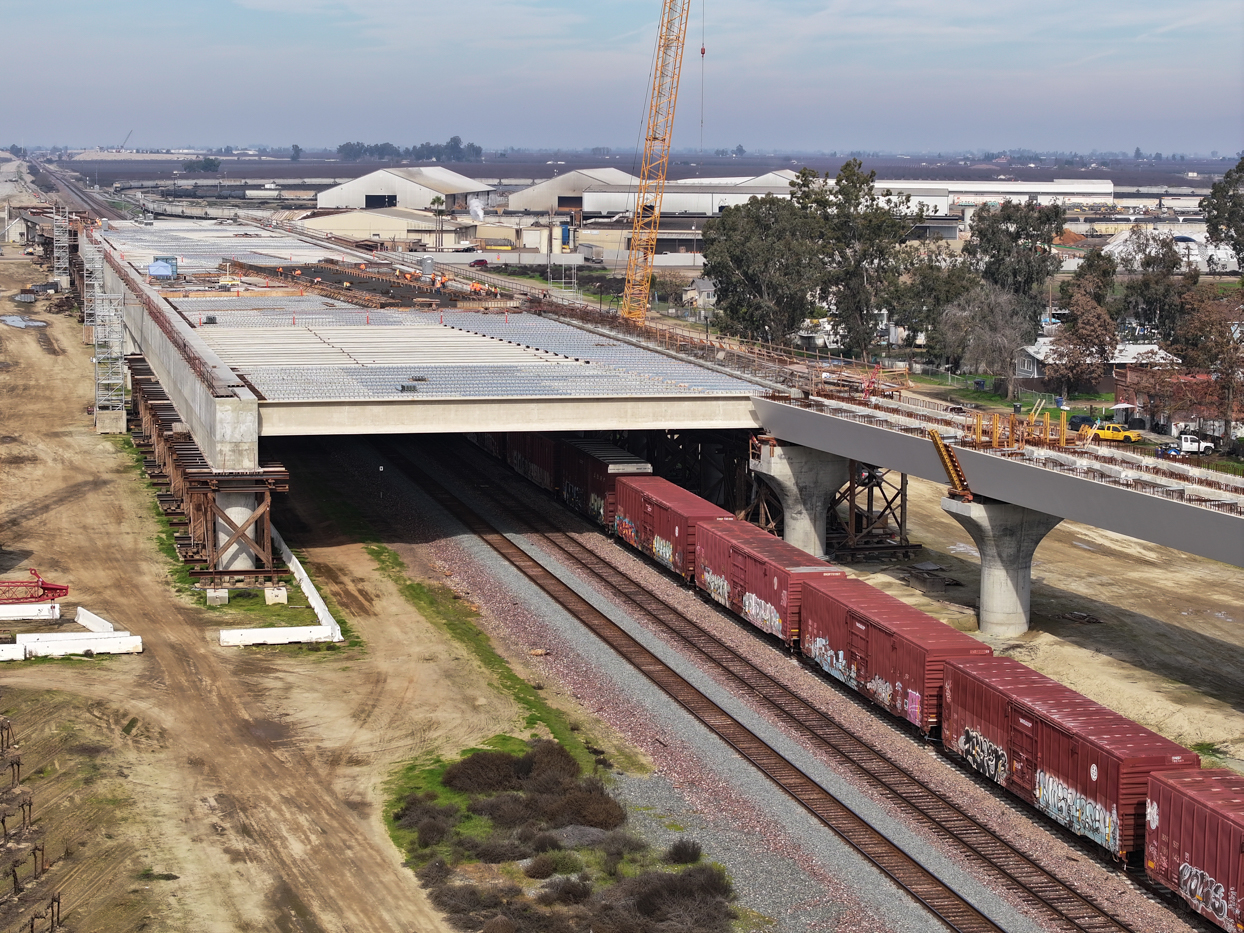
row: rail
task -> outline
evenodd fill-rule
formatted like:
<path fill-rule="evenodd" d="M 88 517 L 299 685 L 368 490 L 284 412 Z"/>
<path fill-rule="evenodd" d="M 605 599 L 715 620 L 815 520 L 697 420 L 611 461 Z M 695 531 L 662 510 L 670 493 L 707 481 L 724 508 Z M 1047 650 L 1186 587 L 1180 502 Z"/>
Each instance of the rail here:
<path fill-rule="evenodd" d="M 526 505 L 499 488 L 494 478 L 460 457 L 454 457 L 455 470 L 464 467 L 478 495 L 488 500 L 488 514 L 506 516 L 506 524 L 552 553 L 558 563 L 587 578 L 636 617 L 690 651 L 735 693 L 752 697 L 807 742 L 853 772 L 899 810 L 902 821 L 921 824 L 972 858 L 980 870 L 986 871 L 1066 928 L 1082 931 L 1126 931 L 1127 927 L 1051 872 L 1046 871 L 941 794 L 897 764 L 884 751 L 861 740 L 831 714 L 809 704 L 800 695 L 715 638 L 611 562 L 561 529 L 549 516 Z M 909 891 L 917 881 L 916 898 L 958 930 L 994 928 L 994 923 L 963 903 L 955 892 L 925 876 L 918 862 L 892 850 L 897 847 L 877 828 L 860 824 L 848 808 L 660 662 L 652 659 L 638 642 L 611 622 L 602 625 L 591 606 L 582 621 L 676 700 L 729 742 L 794 798 Z M 473 516 L 480 530 L 490 526 L 392 442 L 381 442 L 380 449 L 445 506 Z M 697 707 L 713 711 L 709 717 L 697 711 Z"/>

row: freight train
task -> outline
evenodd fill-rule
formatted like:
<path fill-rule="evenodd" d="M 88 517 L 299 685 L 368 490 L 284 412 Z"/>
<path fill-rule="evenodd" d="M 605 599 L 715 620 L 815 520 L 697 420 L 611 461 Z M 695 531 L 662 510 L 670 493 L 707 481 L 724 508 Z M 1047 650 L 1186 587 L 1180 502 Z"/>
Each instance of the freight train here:
<path fill-rule="evenodd" d="M 1073 832 L 1093 841 L 1117 860 L 1143 863 L 1149 878 L 1179 895 L 1195 911 L 1227 931 L 1244 933 L 1244 776 L 1222 769 L 1202 769 L 1199 756 L 1012 659 L 993 656 L 992 648 L 785 542 L 655 474 L 647 462 L 604 441 L 539 434 L 467 434 L 468 439 L 581 514 L 838 681 L 943 746 L 950 755 Z"/>

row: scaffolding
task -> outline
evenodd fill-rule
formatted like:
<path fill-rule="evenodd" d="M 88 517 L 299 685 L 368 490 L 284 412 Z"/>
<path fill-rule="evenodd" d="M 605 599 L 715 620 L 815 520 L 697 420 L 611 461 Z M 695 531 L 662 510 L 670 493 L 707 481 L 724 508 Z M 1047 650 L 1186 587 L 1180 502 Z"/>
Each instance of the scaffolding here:
<path fill-rule="evenodd" d="M 62 205 L 53 204 L 53 275 L 63 288 L 68 286 L 70 274 L 70 237 L 68 208 Z"/>
<path fill-rule="evenodd" d="M 82 303 L 84 328 L 94 327 L 96 320 L 96 310 L 104 285 L 104 256 L 102 250 L 85 238 L 81 238 L 79 250 L 83 265 L 83 286 Z M 86 342 L 86 334 L 84 330 L 84 342 Z"/>
<path fill-rule="evenodd" d="M 94 318 L 95 411 L 121 411 L 125 410 L 123 295 L 98 293 L 95 299 Z"/>

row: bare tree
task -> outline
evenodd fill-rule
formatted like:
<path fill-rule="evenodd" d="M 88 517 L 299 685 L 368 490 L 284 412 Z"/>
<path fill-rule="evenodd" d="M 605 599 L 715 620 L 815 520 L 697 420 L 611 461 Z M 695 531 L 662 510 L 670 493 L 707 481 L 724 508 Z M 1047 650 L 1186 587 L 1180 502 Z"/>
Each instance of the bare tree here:
<path fill-rule="evenodd" d="M 958 359 L 963 370 L 999 376 L 1010 376 L 1013 372 L 1015 356 L 1019 349 L 1032 341 L 1035 335 L 1035 320 L 1025 304 L 1012 293 L 994 284 L 983 284 L 948 306 L 942 314 L 942 332 L 950 355 Z M 1015 395 L 1014 380 L 1008 378 L 1008 400 Z"/>
<path fill-rule="evenodd" d="M 1056 334 L 1046 374 L 1047 381 L 1059 386 L 1065 396 L 1078 386 L 1097 386 L 1117 346 L 1117 328 L 1110 316 L 1093 298 L 1087 286 L 1081 285 L 1071 295 L 1069 317 Z"/>

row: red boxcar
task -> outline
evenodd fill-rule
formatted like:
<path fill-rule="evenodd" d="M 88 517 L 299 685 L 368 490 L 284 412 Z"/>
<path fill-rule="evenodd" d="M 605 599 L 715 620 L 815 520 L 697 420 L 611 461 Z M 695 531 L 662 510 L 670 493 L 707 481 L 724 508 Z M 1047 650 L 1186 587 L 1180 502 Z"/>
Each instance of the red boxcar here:
<path fill-rule="evenodd" d="M 548 491 L 556 492 L 560 478 L 558 473 L 559 459 L 559 442 L 554 436 L 537 433 L 523 433 L 511 432 L 506 434 L 506 460 L 512 469 Z"/>
<path fill-rule="evenodd" d="M 506 434 L 501 432 L 470 432 L 465 435 L 468 440 L 492 456 L 502 460 L 506 460 Z"/>
<path fill-rule="evenodd" d="M 943 743 L 946 749 L 1071 830 L 1092 839 L 1119 858 L 1142 851 L 1148 778 L 1152 772 L 1200 768 L 1198 755 L 1009 658 L 947 660 L 943 696 Z"/>
<path fill-rule="evenodd" d="M 608 529 L 613 527 L 616 498 L 616 483 L 620 475 L 652 474 L 652 467 L 647 461 L 604 441 L 589 439 L 563 439 L 561 457 L 560 493 L 563 500 L 574 510 L 592 519 Z"/>
<path fill-rule="evenodd" d="M 843 577 L 844 573 L 745 521 L 704 523 L 697 527 L 696 554 L 696 585 L 717 601 L 767 633 L 778 635 L 788 646 L 798 641 L 800 629 L 800 605 L 803 581 L 823 576 Z"/>
<path fill-rule="evenodd" d="M 1146 870 L 1150 877 L 1181 895 L 1192 908 L 1225 930 L 1235 933 L 1244 929 L 1244 897 L 1240 888 L 1244 883 L 1244 776 L 1227 768 L 1157 773 L 1149 777 L 1145 853 Z"/>
<path fill-rule="evenodd" d="M 844 577 L 812 580 L 803 587 L 801 617 L 800 651 L 831 675 L 891 712 L 912 722 L 928 735 L 940 730 L 944 661 L 953 657 L 993 656 L 992 648 L 862 581 Z"/>
<path fill-rule="evenodd" d="M 617 480 L 614 528 L 618 537 L 689 581 L 695 580 L 695 564 L 696 527 L 700 523 L 734 521 L 733 514 L 660 477 L 650 476 L 623 476 Z"/>

